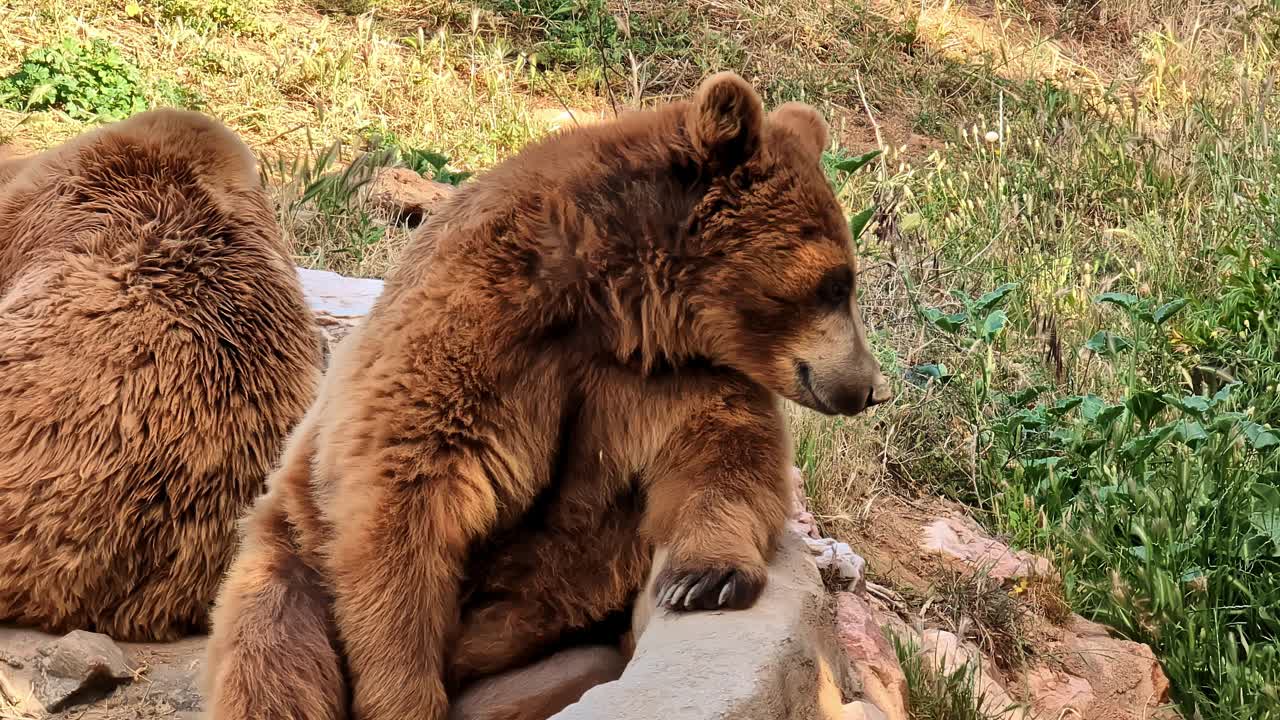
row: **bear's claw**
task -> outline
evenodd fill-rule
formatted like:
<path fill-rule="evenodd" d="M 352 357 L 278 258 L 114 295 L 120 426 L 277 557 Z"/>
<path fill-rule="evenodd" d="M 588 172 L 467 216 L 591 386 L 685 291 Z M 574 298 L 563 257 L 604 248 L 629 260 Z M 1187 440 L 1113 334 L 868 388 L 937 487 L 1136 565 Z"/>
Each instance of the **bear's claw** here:
<path fill-rule="evenodd" d="M 683 611 L 725 609 L 743 609 L 752 605 L 763 589 L 763 582 L 753 580 L 741 570 L 729 568 L 708 568 L 701 570 L 679 571 L 665 571 L 656 585 L 657 606 L 678 612 Z"/>

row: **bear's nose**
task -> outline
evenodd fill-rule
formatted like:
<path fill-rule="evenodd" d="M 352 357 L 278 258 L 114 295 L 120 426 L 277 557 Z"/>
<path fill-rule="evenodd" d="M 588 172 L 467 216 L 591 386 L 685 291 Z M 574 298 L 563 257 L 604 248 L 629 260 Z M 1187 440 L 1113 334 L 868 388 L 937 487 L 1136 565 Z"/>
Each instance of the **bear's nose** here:
<path fill-rule="evenodd" d="M 873 381 L 869 393 L 866 406 L 870 407 L 886 403 L 892 400 L 894 396 L 893 391 L 891 386 L 883 374 L 877 373 L 876 377 Z"/>

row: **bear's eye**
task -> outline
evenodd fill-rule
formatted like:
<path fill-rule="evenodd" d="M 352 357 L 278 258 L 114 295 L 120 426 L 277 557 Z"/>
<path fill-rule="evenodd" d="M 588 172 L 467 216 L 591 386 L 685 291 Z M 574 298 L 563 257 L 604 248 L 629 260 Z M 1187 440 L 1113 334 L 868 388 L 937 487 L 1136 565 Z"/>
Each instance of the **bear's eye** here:
<path fill-rule="evenodd" d="M 849 299 L 853 286 L 853 275 L 851 269 L 846 266 L 842 266 L 828 271 L 818 285 L 817 295 L 820 303 L 826 307 L 835 308 L 842 307 L 848 304 Z"/>

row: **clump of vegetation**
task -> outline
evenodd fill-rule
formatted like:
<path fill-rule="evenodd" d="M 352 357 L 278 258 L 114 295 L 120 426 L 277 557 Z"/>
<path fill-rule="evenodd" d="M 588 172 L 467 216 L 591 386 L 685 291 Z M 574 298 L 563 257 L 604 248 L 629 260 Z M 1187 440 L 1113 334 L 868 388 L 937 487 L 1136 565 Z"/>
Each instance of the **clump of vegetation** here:
<path fill-rule="evenodd" d="M 0 81 L 0 104 L 15 110 L 32 111 L 58 109 L 75 119 L 84 121 L 121 119 L 146 108 L 148 104 L 140 71 L 107 42 L 99 39 L 87 44 L 68 38 L 58 43 L 33 50 L 23 60 L 18 70 Z"/>
<path fill-rule="evenodd" d="M 1024 545 L 1057 547 L 1068 566 L 1069 592 L 1079 605 L 1115 628 L 1153 645 L 1184 704 L 1206 717 L 1274 718 L 1280 705 L 1280 564 L 1280 433 L 1269 424 L 1277 409 L 1276 381 L 1280 381 L 1280 333 L 1270 313 L 1279 310 L 1272 278 L 1280 278 L 1280 253 L 1268 249 L 1242 263 L 1228 261 L 1227 293 L 1199 304 L 1214 328 L 1226 328 L 1234 317 L 1253 330 L 1232 341 L 1212 331 L 1206 339 L 1220 352 L 1223 344 L 1239 345 L 1240 379 L 1197 393 L 1178 390 L 1174 381 L 1145 377 L 1139 368 L 1174 350 L 1170 337 L 1186 337 L 1167 328 L 1188 300 L 1157 303 L 1126 293 L 1104 293 L 1098 301 L 1120 308 L 1127 325 L 1121 332 L 1099 331 L 1085 344 L 1090 352 L 1118 368 L 1126 386 L 1113 402 L 1093 394 L 1071 395 L 1032 405 L 1038 387 L 1007 397 L 990 426 L 988 460 L 978 484 L 998 524 L 1020 534 Z M 1190 327 L 1205 327 L 1202 319 L 1189 322 Z"/>
<path fill-rule="evenodd" d="M 379 0 L 311 0 L 311 4 L 319 11 L 327 13 L 338 13 L 353 16 L 367 13 L 376 10 L 380 4 Z"/>
<path fill-rule="evenodd" d="M 352 152 L 340 140 L 325 147 L 296 155 L 278 154 L 262 159 L 260 170 L 264 184 L 273 194 L 281 226 L 290 236 L 300 263 L 357 276 L 381 276 L 390 268 L 408 233 L 403 227 L 389 225 L 370 205 L 366 190 L 380 169 L 400 164 L 398 150 L 393 147 L 376 147 L 364 152 Z"/>
<path fill-rule="evenodd" d="M 380 131 L 366 133 L 366 142 L 371 150 L 382 150 L 394 153 L 395 160 L 424 177 L 439 182 L 456 186 L 471 176 L 470 172 L 455 170 L 450 165 L 450 157 L 440 152 L 413 147 L 405 143 L 392 132 Z"/>
<path fill-rule="evenodd" d="M 987 654 L 1002 668 L 1018 667 L 1025 659 L 1025 635 L 1024 622 L 1028 613 L 1027 607 L 1007 592 L 1000 581 L 988 575 L 983 567 L 973 572 L 961 573 L 945 570 L 933 585 L 934 595 L 930 608 L 947 629 L 961 637 L 976 640 Z"/>
<path fill-rule="evenodd" d="M 212 0 L 205 2 L 198 0 L 130 0 L 125 7 L 127 16 L 157 22 L 178 23 L 198 33 L 228 32 L 234 34 L 245 34 L 257 31 L 260 3 L 256 0 Z"/>
<path fill-rule="evenodd" d="M 944 371 L 941 361 L 914 367 L 915 375 L 966 399 L 959 410 L 973 443 L 968 483 L 950 486 L 950 493 L 981 511 L 981 518 L 1018 544 L 1051 555 L 1065 571 L 1066 591 L 1076 608 L 1153 647 L 1172 682 L 1175 696 L 1189 717 L 1280 718 L 1280 432 L 1273 427 L 1280 409 L 1279 251 L 1274 212 L 1280 192 L 1266 168 L 1280 156 L 1255 113 L 1231 130 L 1264 159 L 1227 157 L 1219 149 L 1229 123 L 1225 115 L 1205 128 L 1200 161 L 1181 167 L 1100 147 L 1072 154 L 1088 163 L 1082 176 L 1054 179 L 1055 169 L 1022 166 L 1023 160 L 970 132 L 969 151 L 947 159 L 985 158 L 930 181 L 954 202 L 938 233 L 973 249 L 972 226 L 992 229 L 1044 215 L 1004 242 L 1032 241 L 1024 258 L 1011 257 L 986 277 L 1022 276 L 976 299 L 954 291 L 949 304 L 919 307 L 919 316 L 950 348 L 957 371 Z M 1110 226 L 1141 227 L 1151 246 L 1106 248 L 1109 255 L 1057 265 L 1055 257 L 1076 255 L 1079 236 L 1100 217 Z M 1194 222 L 1177 211 L 1186 186 L 1235 183 L 1218 172 L 1249 176 L 1253 197 L 1201 204 Z M 1038 359 L 1007 336 L 1009 327 L 1036 328 L 1034 307 L 1052 308 L 1055 322 Z M 1090 302 L 1081 273 L 1115 272 Z M 1027 151 L 1040 154 L 1046 134 L 1033 135 Z M 1159 216 L 1137 211 L 1143 202 L 1166 208 Z M 1113 171 L 1133 180 L 1110 186 Z M 1041 233 L 1066 224 L 1072 234 Z M 1120 131 L 1094 120 L 1100 134 Z M 1037 185 L 1050 197 L 1037 201 Z"/>
<path fill-rule="evenodd" d="M 991 704 L 977 691 L 974 676 L 978 669 L 967 663 L 949 673 L 939 671 L 932 662 L 921 655 L 913 641 L 902 639 L 895 635 L 891 639 L 906 681 L 907 691 L 906 701 L 908 714 L 912 720 L 1002 720 L 989 715 L 982 709 Z"/>

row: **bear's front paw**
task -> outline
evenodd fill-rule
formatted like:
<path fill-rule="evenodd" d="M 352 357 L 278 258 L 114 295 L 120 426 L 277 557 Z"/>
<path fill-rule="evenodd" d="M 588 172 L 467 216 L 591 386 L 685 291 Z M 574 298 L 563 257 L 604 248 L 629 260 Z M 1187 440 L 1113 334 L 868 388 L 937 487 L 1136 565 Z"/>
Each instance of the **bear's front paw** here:
<path fill-rule="evenodd" d="M 750 607 L 759 597 L 765 586 L 766 574 L 763 570 L 755 571 L 743 568 L 723 567 L 709 567 L 689 569 L 673 568 L 669 566 L 662 571 L 655 584 L 656 605 L 674 611 L 710 610 L 723 608 L 738 610 Z"/>

